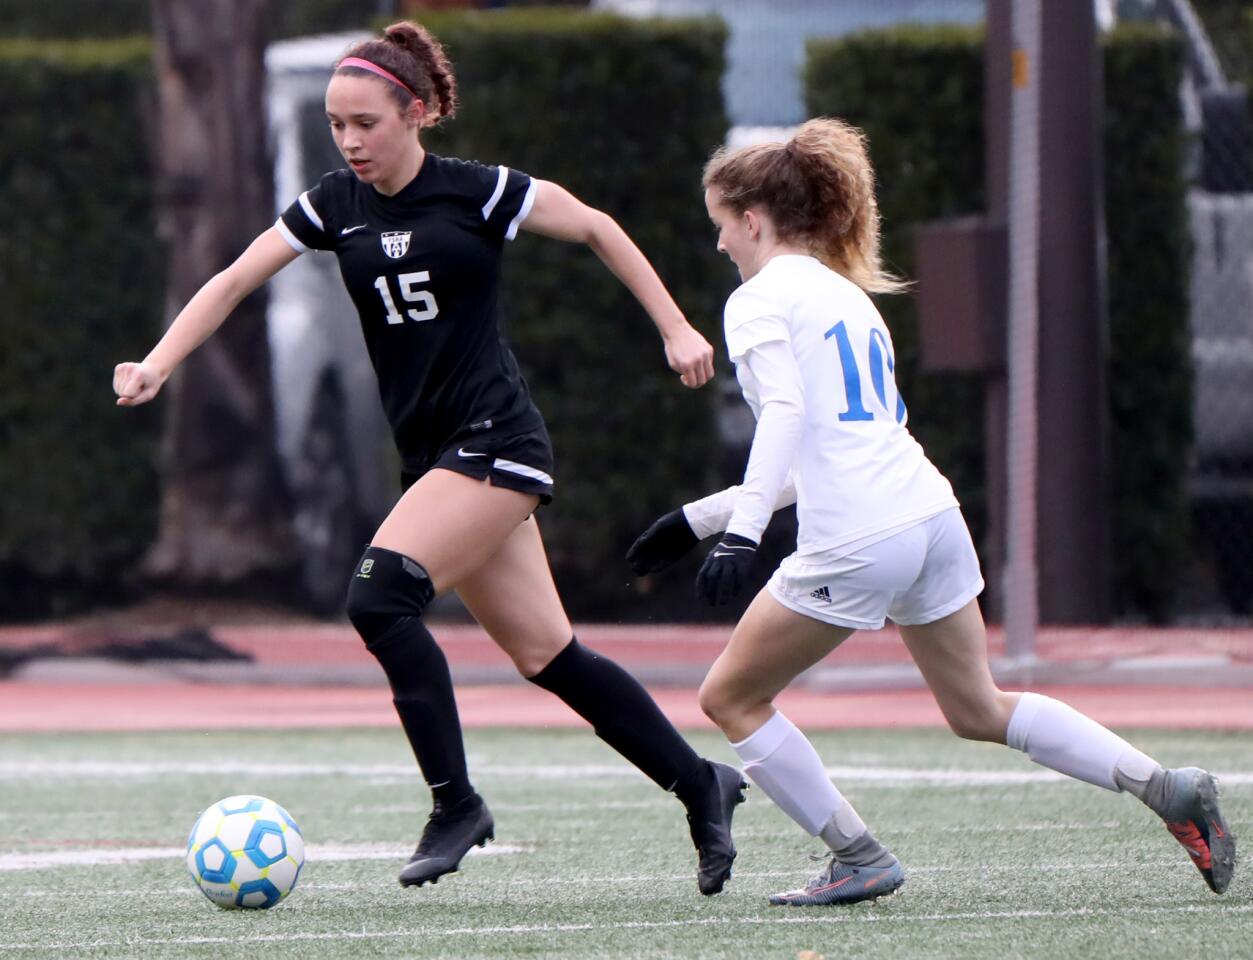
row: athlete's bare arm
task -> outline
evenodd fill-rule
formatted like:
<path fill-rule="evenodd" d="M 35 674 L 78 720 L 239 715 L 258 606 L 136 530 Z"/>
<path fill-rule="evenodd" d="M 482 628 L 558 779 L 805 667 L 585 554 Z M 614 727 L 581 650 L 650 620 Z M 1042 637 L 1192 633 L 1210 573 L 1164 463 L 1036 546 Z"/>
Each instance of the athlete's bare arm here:
<path fill-rule="evenodd" d="M 122 362 L 115 367 L 113 385 L 120 406 L 133 406 L 148 402 L 155 397 L 170 374 L 193 350 L 211 336 L 241 301 L 299 255 L 272 226 L 257 237 L 233 263 L 206 282 L 177 316 L 159 342 L 142 362 Z"/>

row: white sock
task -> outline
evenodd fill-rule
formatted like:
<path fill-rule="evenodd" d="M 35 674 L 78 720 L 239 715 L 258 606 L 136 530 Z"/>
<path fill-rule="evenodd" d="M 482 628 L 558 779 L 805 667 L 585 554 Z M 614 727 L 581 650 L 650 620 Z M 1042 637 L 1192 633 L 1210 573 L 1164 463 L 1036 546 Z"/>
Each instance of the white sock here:
<path fill-rule="evenodd" d="M 842 798 L 842 802 L 824 825 L 819 834 L 830 849 L 838 853 L 847 848 L 855 841 L 867 834 L 867 828 L 865 824 L 846 798 Z"/>
<path fill-rule="evenodd" d="M 1034 693 L 1023 693 L 1010 719 L 1006 736 L 1007 744 L 1028 754 L 1034 762 L 1074 778 L 1117 792 L 1129 785 L 1129 781 L 1146 784 L 1160 765 L 1109 730 L 1060 701 Z"/>
<path fill-rule="evenodd" d="M 823 763 L 806 737 L 782 714 L 777 712 L 769 720 L 748 737 L 731 745 L 744 764 L 744 771 L 770 799 L 812 836 L 818 836 L 834 815 L 847 802 L 827 776 Z M 851 823 L 845 816 L 843 826 Z M 848 807 L 853 817 L 858 815 Z"/>

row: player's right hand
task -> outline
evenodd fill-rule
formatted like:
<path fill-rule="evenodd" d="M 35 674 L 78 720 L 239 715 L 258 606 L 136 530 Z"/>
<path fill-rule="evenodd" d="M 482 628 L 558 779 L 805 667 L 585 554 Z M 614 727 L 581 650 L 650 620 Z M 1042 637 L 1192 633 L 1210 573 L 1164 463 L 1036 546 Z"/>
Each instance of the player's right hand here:
<path fill-rule="evenodd" d="M 156 397 L 166 378 L 150 365 L 145 363 L 124 362 L 116 365 L 113 380 L 113 388 L 118 397 L 117 406 L 136 406 L 147 402 Z"/>
<path fill-rule="evenodd" d="M 737 597 L 751 577 L 758 544 L 745 537 L 730 533 L 724 533 L 723 537 L 707 557 L 697 575 L 696 589 L 697 597 L 703 599 L 711 606 L 724 606 Z"/>
<path fill-rule="evenodd" d="M 653 523 L 632 545 L 627 552 L 626 559 L 634 573 L 641 576 L 657 572 L 671 565 L 687 553 L 698 543 L 698 539 L 692 530 L 682 510 L 678 509 L 663 516 Z"/>

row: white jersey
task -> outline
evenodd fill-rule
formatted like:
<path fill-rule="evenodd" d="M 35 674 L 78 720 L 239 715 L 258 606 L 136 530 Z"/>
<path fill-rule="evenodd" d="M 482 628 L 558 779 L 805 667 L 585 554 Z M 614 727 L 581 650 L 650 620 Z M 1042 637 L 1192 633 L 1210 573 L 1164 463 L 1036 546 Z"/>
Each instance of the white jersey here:
<path fill-rule="evenodd" d="M 730 296 L 725 309 L 725 337 L 744 396 L 759 421 L 746 478 L 735 499 L 727 530 L 758 542 L 776 504 L 787 501 L 786 485 L 794 482 L 799 522 L 798 554 L 824 553 L 855 543 L 868 543 L 958 505 L 950 483 L 930 462 L 906 426 L 906 408 L 894 381 L 894 353 L 890 333 L 871 300 L 861 289 L 811 256 L 777 255 Z M 763 418 L 763 406 L 775 409 Z"/>

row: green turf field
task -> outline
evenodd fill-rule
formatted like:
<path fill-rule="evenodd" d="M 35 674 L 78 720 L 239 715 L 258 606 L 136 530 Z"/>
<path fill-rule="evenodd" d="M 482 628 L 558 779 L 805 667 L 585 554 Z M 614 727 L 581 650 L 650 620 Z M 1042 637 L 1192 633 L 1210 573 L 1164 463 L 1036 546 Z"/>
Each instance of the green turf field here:
<path fill-rule="evenodd" d="M 807 877 L 817 847 L 755 790 L 735 821 L 740 857 L 727 893 L 708 899 L 699 896 L 681 809 L 586 732 L 475 731 L 467 735 L 473 775 L 497 817 L 497 841 L 435 887 L 403 890 L 394 877 L 421 829 L 424 794 L 399 733 L 368 730 L 255 733 L 0 736 L 0 957 L 518 957 L 795 958 L 808 952 L 826 957 L 1100 957 L 1253 957 L 1253 872 L 1240 868 L 1227 895 L 1214 896 L 1161 825 L 1134 800 L 1056 778 L 1005 748 L 967 744 L 940 732 L 829 733 L 813 737 L 846 794 L 905 864 L 909 879 L 899 896 L 850 908 L 770 908 L 764 898 Z M 235 792 L 267 795 L 287 807 L 303 828 L 310 855 L 296 891 L 272 911 L 220 911 L 196 891 L 180 859 L 187 832 L 202 807 Z M 1235 833 L 1253 838 L 1253 738 L 1246 734 L 1155 734 L 1132 734 L 1133 741 L 1169 764 L 1197 763 L 1222 775 L 1225 806 Z M 733 759 L 722 740 L 700 734 L 696 744 L 715 758 Z"/>

